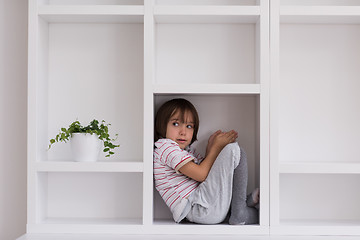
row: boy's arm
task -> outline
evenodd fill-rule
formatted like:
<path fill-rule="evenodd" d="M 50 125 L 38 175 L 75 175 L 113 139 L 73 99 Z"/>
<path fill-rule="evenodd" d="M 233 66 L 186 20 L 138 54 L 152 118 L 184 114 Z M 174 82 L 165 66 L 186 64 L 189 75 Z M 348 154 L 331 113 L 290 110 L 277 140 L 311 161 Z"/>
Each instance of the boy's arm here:
<path fill-rule="evenodd" d="M 197 181 L 202 182 L 206 179 L 211 168 L 217 157 L 221 151 L 227 144 L 235 141 L 237 137 L 237 132 L 233 131 L 226 132 L 216 131 L 209 139 L 207 150 L 207 154 L 204 160 L 198 165 L 191 161 L 187 163 L 179 169 L 181 173 Z"/>

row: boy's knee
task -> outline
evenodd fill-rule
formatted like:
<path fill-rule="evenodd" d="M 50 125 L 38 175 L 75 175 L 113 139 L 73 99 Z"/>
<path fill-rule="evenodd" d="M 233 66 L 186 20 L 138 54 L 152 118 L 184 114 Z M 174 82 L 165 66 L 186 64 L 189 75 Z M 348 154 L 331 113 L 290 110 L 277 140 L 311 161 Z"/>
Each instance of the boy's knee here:
<path fill-rule="evenodd" d="M 224 149 L 228 149 L 238 151 L 240 151 L 240 148 L 238 143 L 236 142 L 232 143 L 230 143 L 225 146 Z"/>
<path fill-rule="evenodd" d="M 223 151 L 231 153 L 239 157 L 240 157 L 241 151 L 239 146 L 237 142 L 233 142 L 235 143 L 230 143 L 225 146 L 223 150 Z"/>
<path fill-rule="evenodd" d="M 219 158 L 223 160 L 224 161 L 229 161 L 231 158 L 234 162 L 235 166 L 237 166 L 240 160 L 241 152 L 240 148 L 237 142 L 232 143 L 228 144 L 223 148 L 223 149 L 219 155 Z"/>

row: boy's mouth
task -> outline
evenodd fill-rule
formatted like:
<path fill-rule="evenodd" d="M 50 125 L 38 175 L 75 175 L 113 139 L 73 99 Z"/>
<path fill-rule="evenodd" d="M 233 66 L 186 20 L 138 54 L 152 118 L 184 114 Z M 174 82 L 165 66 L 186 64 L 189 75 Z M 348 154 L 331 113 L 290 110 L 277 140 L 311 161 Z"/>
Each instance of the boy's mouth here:
<path fill-rule="evenodd" d="M 177 141 L 181 143 L 185 143 L 187 141 L 184 139 L 177 139 Z"/>

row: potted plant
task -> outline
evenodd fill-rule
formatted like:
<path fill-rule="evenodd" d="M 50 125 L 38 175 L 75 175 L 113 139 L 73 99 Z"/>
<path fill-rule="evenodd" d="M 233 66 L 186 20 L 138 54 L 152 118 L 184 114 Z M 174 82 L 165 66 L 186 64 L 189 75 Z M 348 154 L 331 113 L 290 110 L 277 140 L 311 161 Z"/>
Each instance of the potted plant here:
<path fill-rule="evenodd" d="M 103 119 L 100 125 L 98 120 L 94 119 L 90 124 L 85 127 L 81 125 L 79 121 L 75 121 L 67 128 L 61 128 L 60 132 L 52 139 L 50 139 L 49 150 L 53 144 L 57 142 L 66 142 L 71 140 L 72 149 L 75 162 L 76 161 L 96 161 L 98 157 L 101 147 L 101 141 L 103 144 L 103 152 L 108 154 L 104 157 L 109 157 L 114 154 L 113 150 L 120 146 L 112 143 L 117 139 L 111 139 L 108 131 L 108 127 L 112 124 L 107 124 Z M 118 134 L 115 135 L 117 138 Z"/>

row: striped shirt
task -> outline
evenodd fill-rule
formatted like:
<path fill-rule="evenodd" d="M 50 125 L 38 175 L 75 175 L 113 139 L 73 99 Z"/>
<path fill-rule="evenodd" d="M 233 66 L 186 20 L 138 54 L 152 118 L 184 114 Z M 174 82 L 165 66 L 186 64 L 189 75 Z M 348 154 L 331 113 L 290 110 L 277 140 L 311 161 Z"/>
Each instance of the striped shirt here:
<path fill-rule="evenodd" d="M 168 139 L 160 139 L 155 143 L 154 156 L 154 172 L 155 186 L 163 199 L 172 212 L 174 220 L 177 222 L 181 221 L 180 217 L 187 204 L 187 199 L 192 192 L 197 188 L 200 183 L 177 171 L 188 162 L 193 161 L 198 165 L 203 159 L 200 155 L 196 153 L 194 149 L 188 147 L 183 151 L 175 141 Z"/>

